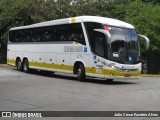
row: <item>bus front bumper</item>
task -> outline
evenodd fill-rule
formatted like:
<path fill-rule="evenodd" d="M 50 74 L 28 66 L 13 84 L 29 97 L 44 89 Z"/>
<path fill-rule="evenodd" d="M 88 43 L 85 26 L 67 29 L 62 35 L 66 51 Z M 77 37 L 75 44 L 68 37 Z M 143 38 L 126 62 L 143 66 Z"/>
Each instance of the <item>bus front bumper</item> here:
<path fill-rule="evenodd" d="M 107 77 L 105 78 L 109 77 L 113 79 L 117 78 L 126 79 L 139 79 L 141 74 L 141 71 L 140 70 L 131 72 L 120 71 L 116 70 L 110 70 L 106 71 L 106 73 L 105 77 Z"/>

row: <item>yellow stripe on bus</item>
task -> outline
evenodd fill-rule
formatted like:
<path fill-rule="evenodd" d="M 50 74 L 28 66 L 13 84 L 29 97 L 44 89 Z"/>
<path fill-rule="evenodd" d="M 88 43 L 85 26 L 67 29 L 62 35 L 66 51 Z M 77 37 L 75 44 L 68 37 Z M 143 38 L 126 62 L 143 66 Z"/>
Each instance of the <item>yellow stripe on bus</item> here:
<path fill-rule="evenodd" d="M 16 61 L 15 60 L 7 59 L 7 63 L 14 64 L 15 64 Z"/>
<path fill-rule="evenodd" d="M 85 67 L 86 74 L 87 73 L 104 75 L 119 76 L 126 76 L 124 75 L 129 74 L 131 76 L 139 76 L 141 73 L 141 71 L 129 72 L 121 72 L 116 70 L 104 69 L 99 69 L 87 67 Z M 35 67 L 41 67 L 46 68 L 57 69 L 62 70 L 73 71 L 73 66 L 68 65 L 52 64 L 45 63 L 33 62 L 29 62 L 29 65 Z M 15 64 L 15 60 L 9 60 L 8 58 L 7 62 L 9 65 L 9 63 L 11 64 Z"/>
<path fill-rule="evenodd" d="M 30 66 L 41 67 L 47 68 L 58 69 L 66 70 L 71 71 L 73 70 L 73 66 L 66 65 L 54 64 L 43 63 L 35 62 L 29 62 L 29 64 Z"/>
<path fill-rule="evenodd" d="M 101 72 L 97 72 L 97 69 L 95 68 L 91 68 L 87 67 L 85 68 L 86 72 L 86 73 L 90 73 L 97 74 L 105 75 L 118 76 L 125 76 L 127 74 L 133 76 L 140 76 L 141 75 L 141 71 L 129 72 L 123 72 L 115 70 L 105 69 L 101 69 Z"/>
<path fill-rule="evenodd" d="M 76 23 L 76 21 L 75 17 L 71 17 L 71 23 Z"/>

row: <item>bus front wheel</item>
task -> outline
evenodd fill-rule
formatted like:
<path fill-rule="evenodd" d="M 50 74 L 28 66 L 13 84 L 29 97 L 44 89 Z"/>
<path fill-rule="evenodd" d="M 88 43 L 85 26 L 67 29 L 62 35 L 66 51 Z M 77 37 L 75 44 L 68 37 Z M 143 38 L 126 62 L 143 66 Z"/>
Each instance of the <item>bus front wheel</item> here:
<path fill-rule="evenodd" d="M 17 59 L 16 62 L 16 66 L 18 71 L 22 71 L 22 63 L 20 59 Z"/>
<path fill-rule="evenodd" d="M 80 63 L 78 70 L 77 69 L 77 74 L 78 80 L 82 82 L 86 80 L 85 73 L 85 69 L 83 65 L 81 64 Z"/>
<path fill-rule="evenodd" d="M 23 64 L 23 71 L 27 73 L 28 71 L 29 73 L 29 63 L 27 59 L 24 59 Z"/>

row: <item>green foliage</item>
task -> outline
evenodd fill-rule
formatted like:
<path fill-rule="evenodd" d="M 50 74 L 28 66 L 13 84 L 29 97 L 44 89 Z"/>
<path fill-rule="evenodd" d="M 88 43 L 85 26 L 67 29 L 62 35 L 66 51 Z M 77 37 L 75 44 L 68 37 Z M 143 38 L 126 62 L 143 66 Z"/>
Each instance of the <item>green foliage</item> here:
<path fill-rule="evenodd" d="M 158 0 L 141 0 L 144 2 L 156 3 L 160 3 L 160 1 Z"/>
<path fill-rule="evenodd" d="M 131 2 L 129 6 L 127 8 L 125 20 L 130 23 L 134 25 L 139 33 L 143 34 L 149 37 L 151 43 L 150 52 L 159 52 L 160 50 L 160 33 L 159 35 L 160 27 L 160 23 L 159 25 L 160 17 L 160 6 L 151 3 L 145 4 L 139 0 L 133 2 Z M 143 51 L 144 53 L 144 49 L 142 49 Z"/>

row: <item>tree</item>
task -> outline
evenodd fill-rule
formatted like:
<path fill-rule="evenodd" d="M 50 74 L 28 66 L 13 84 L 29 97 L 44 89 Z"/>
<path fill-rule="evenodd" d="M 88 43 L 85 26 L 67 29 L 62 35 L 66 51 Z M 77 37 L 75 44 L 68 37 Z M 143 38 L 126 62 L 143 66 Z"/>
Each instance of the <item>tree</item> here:
<path fill-rule="evenodd" d="M 160 37 L 159 30 L 160 32 L 160 23 L 159 25 L 160 17 L 160 6 L 157 4 L 148 3 L 144 3 L 139 0 L 137 0 L 135 1 L 130 3 L 130 4 L 127 9 L 126 14 L 126 21 L 127 21 L 135 26 L 138 32 L 139 33 L 143 34 L 149 37 L 151 46 L 150 47 L 149 51 L 145 51 L 144 48 L 146 47 L 142 47 L 142 55 L 146 56 L 146 58 L 148 61 L 148 69 L 149 73 L 158 73 L 158 69 L 160 69 L 159 63 L 160 57 Z"/>
<path fill-rule="evenodd" d="M 158 0 L 142 0 L 142 2 L 147 2 L 156 3 L 160 3 L 160 1 Z"/>
<path fill-rule="evenodd" d="M 43 6 L 47 4 L 49 2 L 45 2 L 42 0 L 33 0 L 35 1 L 29 0 L 1 0 L 0 3 L 0 42 L 2 45 L 1 49 L 0 50 L 0 54 L 1 58 L 0 59 L 4 59 L 0 61 L 4 61 L 6 57 L 6 47 L 8 35 L 8 31 L 11 27 L 25 25 L 31 24 L 35 21 L 32 20 L 42 21 L 46 21 L 45 20 L 41 14 L 45 14 L 47 10 L 45 12 L 45 10 Z M 33 12 L 38 11 L 35 13 Z M 3 56 L 5 57 L 2 57 Z"/>

